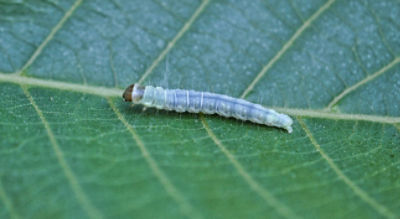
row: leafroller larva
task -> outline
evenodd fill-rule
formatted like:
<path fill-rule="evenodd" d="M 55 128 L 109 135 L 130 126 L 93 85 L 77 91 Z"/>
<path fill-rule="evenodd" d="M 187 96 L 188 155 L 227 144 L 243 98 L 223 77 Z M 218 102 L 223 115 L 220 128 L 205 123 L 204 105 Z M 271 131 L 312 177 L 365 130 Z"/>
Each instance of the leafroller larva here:
<path fill-rule="evenodd" d="M 123 96 L 124 100 L 128 102 L 132 102 L 145 105 L 144 106 L 167 110 L 173 110 L 179 112 L 184 112 L 212 114 L 218 114 L 225 117 L 232 117 L 241 120 L 248 120 L 260 124 L 264 124 L 269 126 L 273 126 L 285 129 L 290 133 L 292 132 L 292 119 L 287 115 L 278 113 L 275 111 L 242 99 L 233 98 L 226 95 L 189 90 L 173 89 L 166 89 L 159 87 L 145 86 L 141 86 L 137 84 L 132 84 L 124 91 Z"/>

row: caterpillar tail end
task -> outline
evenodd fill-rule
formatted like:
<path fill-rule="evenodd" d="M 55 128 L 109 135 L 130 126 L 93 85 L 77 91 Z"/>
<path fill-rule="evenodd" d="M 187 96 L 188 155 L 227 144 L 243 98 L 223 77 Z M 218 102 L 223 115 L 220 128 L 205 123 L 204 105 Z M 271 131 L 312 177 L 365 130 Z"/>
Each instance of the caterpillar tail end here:
<path fill-rule="evenodd" d="M 285 127 L 285 128 L 289 134 L 292 133 L 293 130 L 291 126 L 289 126 Z"/>
<path fill-rule="evenodd" d="M 293 130 L 291 126 L 292 126 L 293 122 L 293 121 L 288 115 L 284 114 L 280 114 L 281 120 L 282 128 L 286 129 L 289 134 L 292 133 Z"/>

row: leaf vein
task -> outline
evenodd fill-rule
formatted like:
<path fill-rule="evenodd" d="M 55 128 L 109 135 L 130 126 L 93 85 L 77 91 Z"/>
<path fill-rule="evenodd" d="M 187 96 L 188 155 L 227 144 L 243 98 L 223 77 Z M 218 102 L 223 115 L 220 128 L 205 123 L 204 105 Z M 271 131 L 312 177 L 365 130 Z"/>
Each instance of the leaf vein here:
<path fill-rule="evenodd" d="M 139 136 L 134 129 L 134 127 L 130 125 L 118 109 L 110 98 L 107 98 L 109 104 L 111 108 L 132 136 L 133 140 L 134 140 L 141 151 L 144 158 L 150 167 L 153 173 L 157 178 L 160 182 L 168 194 L 177 202 L 181 209 L 183 213 L 184 213 L 191 218 L 202 218 L 194 210 L 190 203 L 187 202 L 183 196 L 159 167 L 157 163 L 153 158 L 142 141 Z"/>
<path fill-rule="evenodd" d="M 94 95 L 104 97 L 120 97 L 124 91 L 122 89 L 97 86 L 84 85 L 66 82 L 57 81 L 40 79 L 30 77 L 15 75 L 0 73 L 0 82 L 7 82 L 22 85 L 26 85 L 70 91 L 86 94 Z M 391 124 L 400 123 L 400 117 L 394 117 L 374 115 L 360 114 L 352 114 L 329 112 L 321 110 L 288 108 L 265 106 L 276 110 L 293 116 L 303 116 L 307 117 L 337 120 L 362 121 Z"/>
<path fill-rule="evenodd" d="M 362 200 L 368 204 L 378 212 L 382 215 L 388 218 L 396 218 L 395 214 L 393 213 L 388 209 L 384 206 L 379 203 L 365 192 L 363 189 L 358 186 L 349 178 L 345 175 L 329 156 L 325 152 L 321 147 L 312 134 L 304 122 L 300 117 L 297 117 L 297 119 L 300 124 L 302 128 L 305 132 L 307 136 L 310 140 L 312 144 L 315 148 L 325 160 L 328 164 L 330 167 L 343 182 Z"/>
<path fill-rule="evenodd" d="M 41 53 L 42 51 L 53 38 L 57 32 L 61 29 L 64 24 L 71 16 L 78 7 L 82 2 L 84 0 L 76 0 L 75 2 L 62 18 L 53 28 L 49 34 L 41 44 L 37 48 L 32 55 L 19 71 L 18 69 L 18 71 L 14 74 L 20 75 L 36 60 Z"/>
<path fill-rule="evenodd" d="M 262 69 L 256 76 L 255 78 L 245 90 L 240 97 L 240 98 L 244 98 L 253 90 L 255 86 L 267 72 L 286 52 L 301 35 L 311 24 L 314 20 L 315 20 L 324 12 L 336 1 L 334 0 L 329 0 L 316 11 L 313 15 L 308 18 L 294 34 L 283 46 L 276 54 Z"/>
<path fill-rule="evenodd" d="M 381 27 L 381 24 L 380 19 L 373 9 L 370 6 L 367 2 L 363 2 L 365 6 L 372 16 L 375 21 L 377 25 L 378 31 L 378 33 L 384 45 L 389 52 L 393 57 L 396 57 L 395 53 L 389 45 L 389 44 L 387 40 Z"/>
<path fill-rule="evenodd" d="M 23 91 L 35 110 L 44 126 L 51 144 L 52 148 L 55 153 L 57 159 L 75 195 L 77 199 L 82 205 L 84 209 L 88 214 L 92 218 L 102 218 L 100 213 L 92 204 L 88 198 L 85 194 L 78 181 L 75 175 L 65 159 L 63 152 L 57 141 L 53 132 L 43 113 L 32 97 L 27 88 L 22 87 Z"/>
<path fill-rule="evenodd" d="M 6 193 L 2 184 L 1 179 L 0 181 L 0 199 L 3 201 L 4 205 L 8 211 L 11 217 L 12 218 L 16 218 L 14 219 L 20 218 L 18 214 L 16 213 L 12 203 L 10 199 L 8 197 Z"/>
<path fill-rule="evenodd" d="M 396 58 L 386 65 L 374 73 L 368 76 L 362 80 L 351 86 L 343 90 L 340 94 L 333 98 L 333 99 L 328 105 L 325 110 L 329 110 L 341 100 L 350 93 L 354 91 L 360 87 L 364 85 L 378 77 L 386 72 L 400 62 L 400 57 L 396 57 Z"/>
<path fill-rule="evenodd" d="M 209 127 L 203 115 L 201 113 L 200 118 L 203 126 L 207 133 L 220 150 L 223 152 L 240 175 L 246 182 L 250 187 L 253 190 L 259 195 L 281 215 L 288 218 L 297 218 L 297 216 L 288 208 L 283 204 L 278 201 L 268 190 L 264 188 L 256 181 L 251 176 L 244 168 L 234 156 L 229 151 L 216 136 Z"/>
<path fill-rule="evenodd" d="M 186 33 L 195 21 L 199 15 L 203 12 L 207 5 L 209 4 L 210 0 L 203 0 L 202 2 L 190 18 L 183 26 L 178 32 L 173 39 L 169 42 L 165 48 L 158 56 L 153 62 L 146 70 L 138 82 L 140 84 L 151 74 L 154 69 L 165 57 L 169 52 L 176 44 L 179 39 Z"/>
<path fill-rule="evenodd" d="M 393 124 L 393 125 L 398 131 L 399 133 L 400 131 L 400 124 Z"/>

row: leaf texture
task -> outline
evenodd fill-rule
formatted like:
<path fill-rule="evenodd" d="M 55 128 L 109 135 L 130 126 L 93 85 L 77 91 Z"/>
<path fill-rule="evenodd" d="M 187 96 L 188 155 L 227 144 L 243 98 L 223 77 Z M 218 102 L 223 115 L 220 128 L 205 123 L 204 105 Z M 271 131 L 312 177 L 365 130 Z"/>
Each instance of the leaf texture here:
<path fill-rule="evenodd" d="M 400 212 L 400 4 L 398 0 L 267 0 L 244 1 L 226 0 L 160 0 L 142 1 L 114 0 L 18 1 L 0 1 L 0 218 L 304 218 L 399 218 Z M 294 120 L 294 130 L 291 135 L 282 130 L 214 116 L 160 111 L 124 103 L 121 97 L 124 87 L 135 82 L 150 85 L 215 92 L 246 99 L 291 115 Z"/>

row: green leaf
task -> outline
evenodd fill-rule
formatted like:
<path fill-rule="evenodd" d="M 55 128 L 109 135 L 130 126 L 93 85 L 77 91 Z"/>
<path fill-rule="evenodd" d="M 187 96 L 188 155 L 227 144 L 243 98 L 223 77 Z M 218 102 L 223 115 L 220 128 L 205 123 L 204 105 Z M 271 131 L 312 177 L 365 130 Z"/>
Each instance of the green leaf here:
<path fill-rule="evenodd" d="M 139 1 L 118 0 L 108 1 L 14 1 L 0 1 L 0 218 L 294 218 L 398 218 L 400 213 L 400 5 L 398 0 L 289 0 L 285 1 L 165 0 Z M 294 131 L 290 135 L 283 130 L 215 116 L 161 111 L 133 106 L 122 101 L 123 88 L 134 82 L 148 85 L 209 91 L 246 99 L 291 115 L 294 120 Z"/>

